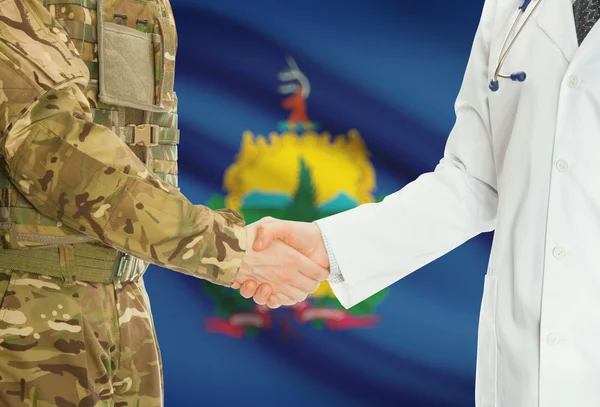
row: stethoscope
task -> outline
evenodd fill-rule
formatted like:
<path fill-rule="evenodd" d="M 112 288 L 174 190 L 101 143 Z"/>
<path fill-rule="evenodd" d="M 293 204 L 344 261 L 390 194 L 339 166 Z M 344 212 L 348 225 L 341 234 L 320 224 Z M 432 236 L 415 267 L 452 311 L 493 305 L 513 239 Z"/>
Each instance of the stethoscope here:
<path fill-rule="evenodd" d="M 531 12 L 527 16 L 510 42 L 507 42 L 512 35 L 526 11 L 532 0 L 522 0 L 522 2 L 518 9 L 517 15 L 503 43 L 500 51 L 496 68 L 493 79 L 490 82 L 489 87 L 492 92 L 496 92 L 499 88 L 499 82 L 498 78 L 510 79 L 513 81 L 524 82 L 526 78 L 526 72 L 516 72 L 509 75 L 504 75 L 500 73 L 503 64 L 512 46 L 533 13 L 540 3 L 541 0 L 537 0 Z"/>

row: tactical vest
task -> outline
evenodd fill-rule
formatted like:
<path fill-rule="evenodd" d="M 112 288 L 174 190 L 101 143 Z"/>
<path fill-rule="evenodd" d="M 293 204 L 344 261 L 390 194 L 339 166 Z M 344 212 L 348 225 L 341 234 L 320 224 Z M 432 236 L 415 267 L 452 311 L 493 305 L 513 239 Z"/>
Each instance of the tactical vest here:
<path fill-rule="evenodd" d="M 177 147 L 179 140 L 177 113 L 177 98 L 173 88 L 177 37 L 172 11 L 168 0 L 43 0 L 44 5 L 65 29 L 89 70 L 90 80 L 85 92 L 92 109 L 93 121 L 110 129 L 127 144 L 154 174 L 177 189 Z M 38 248 L 35 250 L 7 250 L 0 250 L 0 266 L 60 277 L 65 275 L 65 259 L 74 259 L 68 269 L 79 269 L 87 267 L 87 275 L 81 275 L 82 271 L 75 270 L 78 279 L 90 281 L 104 280 L 107 268 L 116 259 L 117 274 L 135 278 L 145 271 L 147 264 L 134 258 L 102 245 L 85 235 L 39 213 L 16 189 L 7 176 L 4 163 L 0 163 L 0 243 L 3 249 Z"/>

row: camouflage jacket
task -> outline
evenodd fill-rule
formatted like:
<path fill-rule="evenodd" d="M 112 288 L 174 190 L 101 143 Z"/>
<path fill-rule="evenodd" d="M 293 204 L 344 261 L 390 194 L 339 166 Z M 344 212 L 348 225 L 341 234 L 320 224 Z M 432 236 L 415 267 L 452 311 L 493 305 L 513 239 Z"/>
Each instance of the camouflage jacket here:
<path fill-rule="evenodd" d="M 129 147 L 107 127 L 92 122 L 90 99 L 85 92 L 91 74 L 79 51 L 63 27 L 39 0 L 0 0 L 0 151 L 11 181 L 31 205 L 44 216 L 55 220 L 62 233 L 69 235 L 86 235 L 145 261 L 212 281 L 222 285 L 232 285 L 242 261 L 246 244 L 242 217 L 230 210 L 212 211 L 206 207 L 192 204 L 176 189 L 155 176 Z M 170 11 L 168 0 L 154 0 L 160 3 Z"/>

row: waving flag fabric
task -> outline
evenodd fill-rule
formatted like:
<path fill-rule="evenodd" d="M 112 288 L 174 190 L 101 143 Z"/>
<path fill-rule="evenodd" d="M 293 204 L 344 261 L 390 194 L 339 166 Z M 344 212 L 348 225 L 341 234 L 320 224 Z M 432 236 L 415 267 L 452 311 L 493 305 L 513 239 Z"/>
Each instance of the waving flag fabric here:
<path fill-rule="evenodd" d="M 483 4 L 482 0 L 413 2 L 380 0 L 303 0 L 294 1 L 172 0 L 179 37 L 176 81 L 182 137 L 180 152 L 180 189 L 194 202 L 215 208 L 232 207 L 243 213 L 248 223 L 266 216 L 309 221 L 383 198 L 436 166 L 455 117 L 453 108 Z M 326 283 L 307 301 L 292 308 L 273 311 L 256 306 L 233 291 L 152 266 L 145 278 L 152 305 L 164 362 L 166 406 L 372 406 L 474 406 L 474 378 L 478 313 L 491 236 L 480 237 L 349 310 L 342 309 Z"/>

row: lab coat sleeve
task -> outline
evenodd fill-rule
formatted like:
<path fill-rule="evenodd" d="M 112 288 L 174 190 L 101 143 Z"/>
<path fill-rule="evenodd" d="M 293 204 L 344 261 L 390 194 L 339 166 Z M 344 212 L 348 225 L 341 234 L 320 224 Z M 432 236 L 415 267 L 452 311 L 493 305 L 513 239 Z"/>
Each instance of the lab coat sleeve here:
<path fill-rule="evenodd" d="M 352 210 L 317 221 L 343 274 L 343 282 L 330 283 L 335 294 L 345 308 L 351 307 L 452 250 L 478 234 L 495 229 L 498 196 L 488 108 L 488 68 L 490 35 L 496 0 L 486 0 L 461 89 L 455 105 L 456 122 L 447 142 L 443 158 L 432 172 L 424 174 L 380 203 L 362 205 Z"/>

